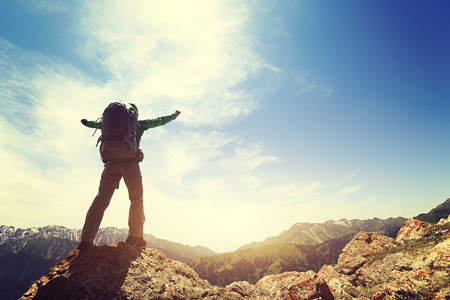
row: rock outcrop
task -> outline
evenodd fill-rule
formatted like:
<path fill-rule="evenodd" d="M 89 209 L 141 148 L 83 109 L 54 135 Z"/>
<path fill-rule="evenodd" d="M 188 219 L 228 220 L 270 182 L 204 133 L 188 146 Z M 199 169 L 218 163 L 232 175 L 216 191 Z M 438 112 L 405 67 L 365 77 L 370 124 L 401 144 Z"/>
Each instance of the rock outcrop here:
<path fill-rule="evenodd" d="M 428 234 L 429 230 L 432 225 L 428 223 L 420 221 L 413 219 L 409 219 L 405 224 L 400 230 L 398 233 L 396 240 L 398 242 L 402 242 L 414 239 L 418 239 Z"/>
<path fill-rule="evenodd" d="M 450 218 L 441 220 L 437 226 L 411 219 L 402 227 L 396 240 L 373 233 L 360 232 L 344 249 L 336 266 L 323 266 L 318 275 L 326 280 L 335 298 L 353 299 L 450 299 Z"/>
<path fill-rule="evenodd" d="M 254 285 L 244 281 L 235 282 L 224 288 L 210 285 L 207 281 L 202 279 L 189 267 L 184 263 L 169 259 L 159 250 L 149 248 L 143 249 L 120 242 L 109 246 L 102 246 L 81 252 L 74 250 L 68 254 L 66 258 L 49 270 L 45 275 L 30 286 L 21 299 L 191 299 L 308 299 L 334 299 L 325 280 L 313 272 L 291 272 L 278 275 L 267 276 Z"/>
<path fill-rule="evenodd" d="M 352 241 L 346 245 L 342 251 L 342 253 L 339 257 L 337 270 L 340 273 L 347 275 L 357 275 L 360 268 L 376 253 L 382 252 L 395 246 L 393 239 L 376 233 L 370 233 L 362 231 L 355 235 Z"/>

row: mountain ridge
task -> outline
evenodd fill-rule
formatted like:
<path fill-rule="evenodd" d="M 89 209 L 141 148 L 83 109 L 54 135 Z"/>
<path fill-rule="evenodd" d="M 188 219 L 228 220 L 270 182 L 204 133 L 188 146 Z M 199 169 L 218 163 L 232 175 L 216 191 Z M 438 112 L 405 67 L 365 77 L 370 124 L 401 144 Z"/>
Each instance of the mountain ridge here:
<path fill-rule="evenodd" d="M 329 220 L 323 223 L 305 223 L 297 222 L 288 229 L 276 236 L 270 237 L 260 242 L 252 242 L 242 246 L 237 250 L 249 249 L 247 248 L 253 249 L 274 243 L 285 243 L 301 245 L 311 245 L 323 243 L 327 240 L 337 238 L 349 234 L 355 234 L 362 230 L 367 231 L 373 231 L 380 232 L 385 235 L 390 236 L 395 235 L 403 224 L 407 221 L 407 218 L 400 217 L 392 218 L 382 219 L 376 218 L 364 220 L 356 219 L 348 220 L 344 218 L 337 221 Z"/>
<path fill-rule="evenodd" d="M 57 225 L 51 225 L 40 227 L 32 227 L 24 229 L 5 225 L 0 225 L 0 256 L 6 252 L 12 253 L 20 251 L 30 239 L 35 239 L 39 237 L 44 239 L 57 238 L 67 240 L 78 243 L 81 235 L 81 229 L 72 229 Z M 189 261 L 197 257 L 202 256 L 215 255 L 217 253 L 204 246 L 191 246 L 169 241 L 164 239 L 160 239 L 150 234 L 144 234 L 144 238 L 151 247 L 166 251 L 168 257 L 185 262 Z M 94 244 L 98 245 L 113 244 L 126 239 L 128 234 L 128 229 L 119 229 L 115 227 L 105 227 L 99 229 Z M 9 243 L 9 247 L 4 246 Z"/>
<path fill-rule="evenodd" d="M 450 214 L 450 198 L 443 202 L 445 203 L 440 204 L 425 214 L 425 213 L 420 214 L 413 218 L 421 221 L 428 222 L 434 224 L 438 223 L 440 219 L 445 218 Z"/>
<path fill-rule="evenodd" d="M 275 243 L 254 249 L 250 248 L 235 251 L 214 256 L 197 258 L 187 263 L 199 276 L 214 285 L 225 286 L 237 280 L 244 281 L 254 284 L 264 276 L 278 274 L 290 271 L 306 271 L 311 270 L 317 272 L 324 264 L 333 264 L 337 263 L 339 255 L 344 247 L 354 236 L 350 234 L 339 238 L 326 241 L 322 244 L 310 245 L 300 245 L 280 243 Z"/>

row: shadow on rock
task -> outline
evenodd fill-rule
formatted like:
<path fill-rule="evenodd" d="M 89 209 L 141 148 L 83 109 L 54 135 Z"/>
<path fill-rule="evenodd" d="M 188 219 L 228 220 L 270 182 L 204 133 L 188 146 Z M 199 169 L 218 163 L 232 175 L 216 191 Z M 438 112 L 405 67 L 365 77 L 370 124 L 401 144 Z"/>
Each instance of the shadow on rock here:
<path fill-rule="evenodd" d="M 104 299 L 116 297 L 121 292 L 121 288 L 126 278 L 132 262 L 139 256 L 144 249 L 121 242 L 120 242 L 110 246 L 101 246 L 81 252 L 74 250 L 69 253 L 64 260 L 60 262 L 51 269 L 39 280 L 35 282 L 25 294 L 23 298 L 31 297 L 34 299 L 83 299 L 88 295 L 93 299 Z"/>

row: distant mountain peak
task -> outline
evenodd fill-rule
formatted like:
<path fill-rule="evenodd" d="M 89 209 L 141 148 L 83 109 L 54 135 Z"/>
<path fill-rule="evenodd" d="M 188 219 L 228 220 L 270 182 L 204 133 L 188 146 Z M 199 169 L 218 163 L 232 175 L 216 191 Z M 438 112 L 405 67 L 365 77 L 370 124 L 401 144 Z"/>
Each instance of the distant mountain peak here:
<path fill-rule="evenodd" d="M 73 242 L 79 242 L 81 234 L 81 229 L 72 229 L 57 225 L 49 225 L 41 227 L 34 227 L 23 229 L 5 225 L 0 225 L 0 246 L 9 241 L 19 241 L 28 238 L 42 238 L 46 239 L 55 238 L 63 240 L 67 240 Z M 217 253 L 205 247 L 199 246 L 194 247 L 178 243 L 156 238 L 155 236 L 148 234 L 143 235 L 150 247 L 164 250 L 170 258 L 176 259 L 185 262 L 189 261 L 198 257 L 213 255 Z M 128 229 L 119 229 L 115 227 L 102 227 L 99 230 L 94 243 L 98 245 L 112 244 L 126 240 L 128 233 Z M 15 245 L 13 250 L 9 249 L 9 251 L 16 252 L 20 251 L 25 245 L 23 242 L 20 246 Z M 2 252 L 0 248 L 0 256 Z"/>
<path fill-rule="evenodd" d="M 444 202 L 431 210 L 426 214 L 421 214 L 415 217 L 414 219 L 435 224 L 442 218 L 447 218 L 447 217 L 450 213 L 450 198 Z"/>
<path fill-rule="evenodd" d="M 352 220 L 341 218 L 339 221 L 329 220 L 323 223 L 306 223 L 297 222 L 287 230 L 284 231 L 277 236 L 267 238 L 267 239 L 261 242 L 253 242 L 238 249 L 254 249 L 274 243 L 287 243 L 301 245 L 311 245 L 320 244 L 328 240 L 335 239 L 350 234 L 355 234 L 361 230 L 379 232 L 387 236 L 394 235 L 407 220 L 406 218 L 399 218 L 393 219 L 391 218 L 384 220 L 376 218 L 365 220 L 354 219 Z"/>

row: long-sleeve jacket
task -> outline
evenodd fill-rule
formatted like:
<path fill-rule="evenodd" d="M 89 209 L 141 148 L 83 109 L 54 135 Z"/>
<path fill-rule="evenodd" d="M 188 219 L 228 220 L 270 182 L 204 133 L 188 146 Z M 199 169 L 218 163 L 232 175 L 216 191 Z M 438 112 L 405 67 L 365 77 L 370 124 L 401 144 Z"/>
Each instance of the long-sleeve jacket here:
<path fill-rule="evenodd" d="M 138 126 L 136 130 L 136 139 L 138 146 L 139 144 L 142 136 L 145 130 L 156 127 L 164 125 L 174 120 L 178 117 L 178 113 L 176 113 L 166 116 L 159 117 L 154 119 L 140 120 L 138 122 Z M 92 128 L 97 128 L 101 129 L 101 122 L 95 121 L 86 121 L 85 126 Z"/>

